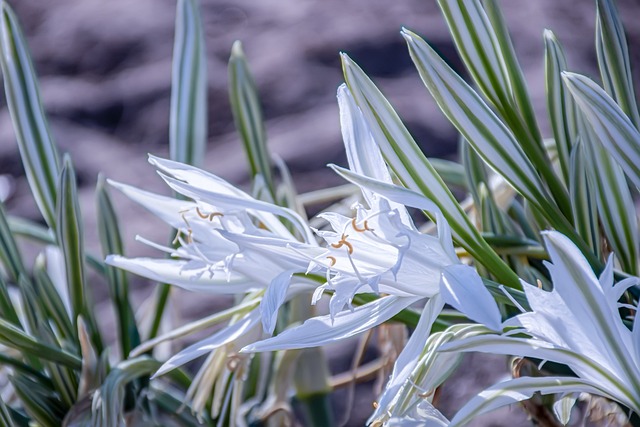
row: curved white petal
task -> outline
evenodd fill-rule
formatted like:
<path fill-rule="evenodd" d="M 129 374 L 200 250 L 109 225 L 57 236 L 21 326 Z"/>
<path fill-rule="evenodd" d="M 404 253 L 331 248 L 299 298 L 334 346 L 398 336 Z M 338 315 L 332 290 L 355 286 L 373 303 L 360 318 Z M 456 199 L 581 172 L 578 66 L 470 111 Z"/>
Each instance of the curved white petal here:
<path fill-rule="evenodd" d="M 104 260 L 107 264 L 162 283 L 168 283 L 190 291 L 220 294 L 236 294 L 249 292 L 265 288 L 258 283 L 249 280 L 244 276 L 234 272 L 227 274 L 220 272 L 215 272 L 213 277 L 210 276 L 210 271 L 205 265 L 194 269 L 189 261 L 165 259 L 141 258 L 128 258 L 117 255 L 110 255 Z"/>
<path fill-rule="evenodd" d="M 152 378 L 158 377 L 195 359 L 239 338 L 253 327 L 257 325 L 259 320 L 259 313 L 255 310 L 249 314 L 249 315 L 237 322 L 226 327 L 213 335 L 186 348 L 173 356 L 163 364 L 153 376 Z"/>
<path fill-rule="evenodd" d="M 502 327 L 501 314 L 495 301 L 482 282 L 480 277 L 474 268 L 460 264 L 458 265 L 451 265 L 444 268 L 440 284 L 440 289 L 445 302 L 464 314 L 470 319 L 482 324 L 495 331 L 502 331 Z"/>
<path fill-rule="evenodd" d="M 388 320 L 402 310 L 418 300 L 420 298 L 404 298 L 387 296 L 355 308 L 353 311 L 344 311 L 336 315 L 333 320 L 329 315 L 315 317 L 307 320 L 301 325 L 284 331 L 276 336 L 251 344 L 243 348 L 240 352 L 258 352 L 300 348 L 316 347 L 354 336 L 374 327 Z"/>

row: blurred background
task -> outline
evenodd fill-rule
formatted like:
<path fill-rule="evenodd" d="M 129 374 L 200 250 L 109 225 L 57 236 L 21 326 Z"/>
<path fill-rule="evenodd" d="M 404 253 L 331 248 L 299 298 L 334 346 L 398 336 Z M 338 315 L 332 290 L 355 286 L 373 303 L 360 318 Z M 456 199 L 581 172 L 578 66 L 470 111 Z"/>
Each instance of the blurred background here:
<path fill-rule="evenodd" d="M 346 164 L 341 141 L 335 91 L 342 80 L 338 52 L 346 51 L 383 90 L 427 155 L 456 159 L 457 134 L 436 107 L 414 69 L 399 30 L 403 25 L 426 37 L 460 74 L 464 74 L 442 17 L 434 0 L 306 0 L 201 0 L 201 8 L 208 52 L 209 142 L 204 168 L 240 186 L 248 183 L 246 160 L 232 121 L 227 92 L 227 62 L 233 40 L 241 40 L 260 93 L 271 150 L 289 165 L 300 193 L 343 183 L 325 167 L 328 162 Z M 175 7 L 175 0 L 8 0 L 21 20 L 40 80 L 43 101 L 59 151 L 70 153 L 77 171 L 88 250 L 98 251 L 93 193 L 98 173 L 149 190 L 169 194 L 146 160 L 147 153 L 168 157 L 169 106 Z M 565 48 L 570 68 L 597 79 L 594 43 L 595 2 L 566 0 L 506 1 L 502 4 L 544 134 L 549 135 L 546 119 L 542 30 L 552 29 Z M 0 107 L 0 173 L 10 189 L 6 203 L 9 213 L 40 221 L 39 215 L 28 189 L 5 102 Z M 170 232 L 128 200 L 114 194 L 124 227 L 126 251 L 130 255 L 157 254 L 132 239 L 137 234 L 164 243 Z M 634 0 L 622 0 L 618 3 L 627 33 L 633 65 L 639 64 L 640 4 Z M 186 295 L 179 305 L 189 305 L 191 313 L 210 312 L 217 303 Z M 466 384 L 449 389 L 450 411 L 469 398 Z M 495 369 L 479 370 L 481 378 L 472 378 L 469 383 L 489 385 L 497 380 Z M 500 421 L 498 417 L 486 425 L 516 425 L 513 417 Z M 140 299 L 149 292 L 148 287 L 140 286 Z"/>

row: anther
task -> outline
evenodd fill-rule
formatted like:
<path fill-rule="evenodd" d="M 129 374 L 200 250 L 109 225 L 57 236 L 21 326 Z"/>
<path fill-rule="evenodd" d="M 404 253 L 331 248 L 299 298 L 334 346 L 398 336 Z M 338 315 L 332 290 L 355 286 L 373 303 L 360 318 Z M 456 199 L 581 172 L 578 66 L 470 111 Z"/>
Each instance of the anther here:
<path fill-rule="evenodd" d="M 210 217 L 210 215 L 203 213 L 200 211 L 199 207 L 196 207 L 195 209 L 198 216 L 203 219 L 206 219 Z"/>
<path fill-rule="evenodd" d="M 330 266 L 332 267 L 336 264 L 337 260 L 335 257 L 331 256 L 327 256 L 326 258 L 330 260 Z"/>
<path fill-rule="evenodd" d="M 331 244 L 332 247 L 338 249 L 342 247 L 343 245 L 346 246 L 350 255 L 352 254 L 354 249 L 352 244 L 346 240 L 349 236 L 344 234 L 341 236 L 341 240 L 336 243 Z"/>
<path fill-rule="evenodd" d="M 357 232 L 373 231 L 373 229 L 370 229 L 368 226 L 368 221 L 366 220 L 364 220 L 363 224 L 363 228 L 358 227 L 356 222 L 356 218 L 353 218 L 351 222 L 352 224 L 353 229 Z"/>
<path fill-rule="evenodd" d="M 224 215 L 223 213 L 219 212 L 214 212 L 210 214 L 209 213 L 208 219 L 209 217 L 209 221 L 212 221 L 214 217 L 218 216 L 219 217 L 223 217 Z"/>

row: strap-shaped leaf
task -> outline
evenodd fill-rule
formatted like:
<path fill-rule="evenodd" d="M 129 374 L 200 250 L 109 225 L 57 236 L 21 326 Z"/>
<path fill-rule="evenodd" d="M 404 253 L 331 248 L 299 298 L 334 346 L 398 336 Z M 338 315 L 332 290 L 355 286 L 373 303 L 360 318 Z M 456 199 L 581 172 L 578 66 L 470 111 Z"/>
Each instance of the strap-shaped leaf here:
<path fill-rule="evenodd" d="M 345 80 L 368 125 L 370 130 L 386 161 L 403 184 L 408 188 L 422 194 L 435 203 L 441 209 L 451 228 L 454 238 L 462 246 L 479 262 L 483 264 L 504 282 L 519 286 L 514 280 L 517 276 L 486 243 L 446 185 L 422 152 L 392 107 L 379 90 L 360 68 L 346 55 L 342 53 L 342 61 Z"/>
<path fill-rule="evenodd" d="M 65 413 L 65 407 L 59 399 L 55 392 L 23 374 L 19 374 L 9 378 L 11 383 L 27 414 L 39 425 L 46 427 L 52 427 L 61 426 Z"/>
<path fill-rule="evenodd" d="M 70 158 L 65 156 L 61 173 L 57 205 L 57 238 L 64 256 L 66 277 L 68 284 L 74 323 L 78 315 L 86 313 L 84 262 L 83 260 L 84 250 L 83 231 L 77 192 L 75 173 Z"/>
<path fill-rule="evenodd" d="M 45 260 L 39 257 L 36 261 L 33 275 L 34 275 L 33 285 L 37 293 L 40 297 L 41 303 L 49 319 L 56 326 L 59 336 L 72 342 L 76 340 L 76 334 L 72 323 L 63 301 L 55 286 L 46 271 Z"/>
<path fill-rule="evenodd" d="M 640 120 L 631 71 L 628 48 L 623 26 L 614 2 L 610 0 L 597 0 L 596 47 L 599 68 L 606 91 L 614 98 L 620 107 L 630 119 L 637 129 L 640 125 Z"/>
<path fill-rule="evenodd" d="M 81 365 L 80 359 L 74 355 L 65 351 L 42 342 L 10 323 L 3 319 L 0 319 L 0 343 L 6 346 L 20 351 L 26 356 L 36 357 L 41 359 L 59 363 L 74 369 L 80 369 Z"/>
<path fill-rule="evenodd" d="M 593 188 L 589 186 L 585 166 L 588 161 L 585 158 L 583 142 L 579 141 L 573 146 L 570 156 L 570 170 L 569 181 L 570 195 L 574 209 L 574 222 L 577 232 L 589 246 L 595 254 L 600 254 L 600 236 L 597 211 L 597 206 Z"/>
<path fill-rule="evenodd" d="M 88 288 L 85 281 L 84 250 L 83 230 L 76 184 L 76 178 L 72 163 L 68 155 L 65 155 L 59 182 L 57 206 L 57 240 L 64 257 L 66 277 L 71 304 L 71 309 L 75 328 L 77 328 L 77 318 L 81 314 L 90 326 L 94 343 L 101 351 L 102 348 L 101 341 L 95 321 L 94 314 L 89 308 Z"/>
<path fill-rule="evenodd" d="M 55 228 L 56 181 L 59 174 L 59 157 L 51 135 L 40 97 L 39 87 L 35 72 L 25 40 L 16 17 L 7 3 L 3 1 L 0 6 L 2 13 L 2 21 L 0 27 L 0 41 L 2 51 L 0 57 L 7 101 L 27 178 L 38 207 L 50 228 Z"/>
<path fill-rule="evenodd" d="M 207 95 L 206 56 L 203 31 L 198 9 L 197 0 L 178 0 L 173 59 L 170 123 L 170 153 L 171 159 L 185 163 L 196 165 L 201 164 L 204 158 L 207 136 Z"/>
<path fill-rule="evenodd" d="M 0 202 L 0 260 L 4 266 L 10 280 L 16 282 L 21 273 L 22 274 L 26 272 L 21 256 L 7 220 L 3 204 Z"/>
<path fill-rule="evenodd" d="M 445 18 L 457 49 L 466 67 L 480 90 L 494 106 L 501 111 L 513 104 L 511 81 L 506 68 L 505 59 L 500 50 L 498 40 L 487 15 L 478 0 L 439 0 L 438 4 Z"/>
<path fill-rule="evenodd" d="M 584 76 L 575 73 L 563 72 L 563 78 L 576 103 L 586 118 L 587 123 L 593 130 L 599 141 L 620 165 L 633 183 L 640 189 L 640 134 L 629 118 L 606 92 L 590 79 Z"/>
<path fill-rule="evenodd" d="M 601 144 L 593 139 L 591 129 L 586 129 L 580 134 L 583 138 L 587 154 L 586 169 L 589 176 L 590 187 L 594 193 L 594 197 L 597 202 L 597 208 L 605 234 L 625 272 L 634 275 L 638 275 L 638 229 L 636 213 L 632 196 L 623 171 Z M 597 228 L 597 222 L 592 226 Z"/>
<path fill-rule="evenodd" d="M 549 30 L 544 30 L 545 52 L 545 79 L 547 108 L 554 137 L 560 165 L 565 182 L 568 186 L 570 179 L 570 154 L 577 134 L 575 104 L 562 81 L 561 72 L 567 70 L 567 65 L 563 49 L 553 33 Z"/>
<path fill-rule="evenodd" d="M 119 330 L 119 337 L 123 356 L 126 357 L 133 348 L 141 343 L 133 311 L 128 300 L 128 280 L 126 272 L 121 269 L 108 266 L 106 270 L 110 291 L 110 296 L 116 309 L 116 320 Z M 105 184 L 104 177 L 99 177 L 96 192 L 98 219 L 98 228 L 103 255 L 106 256 L 114 254 L 123 255 L 123 247 L 118 220 Z"/>
<path fill-rule="evenodd" d="M 503 59 L 511 87 L 513 100 L 519 114 L 523 118 L 527 128 L 531 133 L 535 140 L 540 141 L 541 137 L 532 103 L 528 91 L 525 78 L 516 56 L 514 47 L 510 37 L 506 23 L 497 0 L 484 0 L 483 5 L 488 18 L 493 28 L 498 45 L 500 55 Z"/>
<path fill-rule="evenodd" d="M 266 143 L 266 134 L 256 86 L 252 76 L 240 42 L 236 41 L 233 45 L 228 67 L 229 73 L 229 94 L 235 125 L 241 137 L 249 163 L 251 176 L 262 175 L 273 196 L 275 194 L 272 179 L 270 158 Z"/>
<path fill-rule="evenodd" d="M 516 140 L 547 184 L 556 202 L 566 216 L 570 217 L 571 208 L 569 204 L 568 194 L 559 181 L 544 150 L 542 141 L 522 72 L 517 60 L 504 20 L 495 1 L 486 1 L 484 10 L 479 0 L 439 0 L 439 5 L 444 15 L 460 56 L 479 89 L 497 111 L 499 116 L 515 136 Z"/>
<path fill-rule="evenodd" d="M 534 203 L 551 217 L 557 217 L 550 221 L 556 222 L 562 215 L 557 206 L 552 203 L 550 195 L 546 191 L 533 165 L 516 140 L 513 134 L 489 108 L 469 85 L 458 76 L 427 43 L 415 34 L 407 30 L 403 30 L 403 35 L 407 41 L 411 55 L 423 81 L 443 112 L 447 117 L 474 148 L 480 157 L 527 199 Z"/>

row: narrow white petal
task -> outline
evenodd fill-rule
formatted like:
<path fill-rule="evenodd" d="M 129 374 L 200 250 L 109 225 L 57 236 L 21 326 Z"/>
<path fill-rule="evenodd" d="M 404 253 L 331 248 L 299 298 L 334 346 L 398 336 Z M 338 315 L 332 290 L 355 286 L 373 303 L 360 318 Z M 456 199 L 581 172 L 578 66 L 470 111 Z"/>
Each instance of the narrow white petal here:
<path fill-rule="evenodd" d="M 280 307 L 284 302 L 286 298 L 288 289 L 292 276 L 296 271 L 289 270 L 283 272 L 275 277 L 268 286 L 262 299 L 260 304 L 260 308 L 262 319 L 263 328 L 266 333 L 272 334 L 276 326 L 278 311 Z"/>
<path fill-rule="evenodd" d="M 237 339 L 247 332 L 254 326 L 258 324 L 259 318 L 258 312 L 254 310 L 248 316 L 234 324 L 230 325 L 211 336 L 188 347 L 178 353 L 165 362 L 154 375 L 153 378 L 160 376 L 191 361 L 220 347 Z"/>
<path fill-rule="evenodd" d="M 181 216 L 180 212 L 195 208 L 197 205 L 192 202 L 159 195 L 149 192 L 121 183 L 111 180 L 106 180 L 110 185 L 120 191 L 132 200 L 139 204 L 164 221 L 176 229 L 185 227 L 184 219 Z"/>
<path fill-rule="evenodd" d="M 354 336 L 374 327 L 390 319 L 399 312 L 420 299 L 414 297 L 406 298 L 387 296 L 358 307 L 351 311 L 344 311 L 336 315 L 333 320 L 329 315 L 314 317 L 306 321 L 301 325 L 284 331 L 276 336 L 249 345 L 243 348 L 240 352 L 258 352 L 300 348 L 316 347 Z"/>
<path fill-rule="evenodd" d="M 443 271 L 440 286 L 442 296 L 445 302 L 464 314 L 470 319 L 486 326 L 495 331 L 502 331 L 502 324 L 500 312 L 495 301 L 482 282 L 482 280 L 473 267 L 459 264 L 447 266 Z"/>
<path fill-rule="evenodd" d="M 290 232 L 284 226 L 274 215 L 280 216 L 289 220 L 304 237 L 307 242 L 312 242 L 314 239 L 310 229 L 306 223 L 297 213 L 290 209 L 281 207 L 265 202 L 253 199 L 249 199 L 212 191 L 209 189 L 195 187 L 167 175 L 161 174 L 161 176 L 172 189 L 188 197 L 228 209 L 238 209 L 238 208 L 251 210 L 254 215 L 263 222 L 268 229 L 277 234 L 287 238 L 294 239 Z"/>
<path fill-rule="evenodd" d="M 335 171 L 345 179 L 363 188 L 381 195 L 391 201 L 407 206 L 425 210 L 434 213 L 440 214 L 440 209 L 430 200 L 424 196 L 412 190 L 402 187 L 384 182 L 361 175 L 335 165 L 328 165 Z"/>
<path fill-rule="evenodd" d="M 105 262 L 110 265 L 162 283 L 168 283 L 190 291 L 220 294 L 237 294 L 249 292 L 264 288 L 260 284 L 249 280 L 242 275 L 232 272 L 228 275 L 220 271 L 215 272 L 213 276 L 206 267 L 194 269 L 189 261 L 165 259 L 141 258 L 128 258 L 117 255 L 110 255 Z"/>

